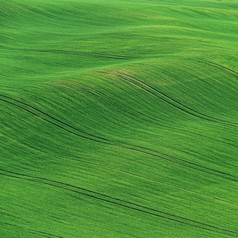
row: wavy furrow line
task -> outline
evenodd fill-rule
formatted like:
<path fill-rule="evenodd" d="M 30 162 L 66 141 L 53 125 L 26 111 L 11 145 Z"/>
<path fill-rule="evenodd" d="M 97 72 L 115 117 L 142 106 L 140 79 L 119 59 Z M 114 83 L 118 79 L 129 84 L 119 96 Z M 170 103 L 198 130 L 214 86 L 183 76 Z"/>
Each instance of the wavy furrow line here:
<path fill-rule="evenodd" d="M 137 115 L 141 115 L 139 116 L 144 118 L 142 119 L 149 122 L 161 127 L 168 128 L 174 131 L 184 132 L 185 133 L 193 135 L 196 135 L 209 139 L 222 143 L 235 147 L 238 147 L 238 145 L 229 142 L 224 140 L 220 140 L 216 138 L 208 136 L 208 135 L 200 133 L 179 128 L 176 128 L 168 125 L 162 124 L 162 121 L 154 117 L 152 117 L 139 111 L 135 110 L 127 105 L 121 102 L 119 104 L 123 105 L 121 106 L 117 104 L 119 103 L 113 103 L 114 99 L 101 91 L 95 89 L 85 84 L 78 82 L 78 84 L 90 89 L 86 91 L 95 97 L 100 98 L 100 100 L 102 100 L 107 104 L 111 105 L 125 112 L 132 117 L 135 121 L 139 121 Z M 102 97 L 98 96 L 102 94 Z"/>
<path fill-rule="evenodd" d="M 224 143 L 231 146 L 238 147 L 238 145 L 222 140 L 212 137 L 207 136 L 209 135 L 199 133 L 197 132 L 191 132 L 191 131 L 179 128 L 172 127 L 161 123 L 161 121 L 154 117 L 152 117 L 139 111 L 135 110 L 127 105 L 121 102 L 119 103 L 123 106 L 122 107 L 119 105 L 115 103 L 113 103 L 114 98 L 111 97 L 106 94 L 87 85 L 82 83 L 78 82 L 78 84 L 82 85 L 90 90 L 86 91 L 95 97 L 99 98 L 105 102 L 106 103 L 120 109 L 130 115 L 136 121 L 138 121 L 138 115 L 142 116 L 144 120 L 149 121 L 147 122 L 152 122 L 156 125 L 178 131 L 187 133 L 193 135 L 198 135 L 205 138 L 211 139 L 218 142 Z M 101 98 L 98 94 L 102 95 L 102 97 Z M 124 109 L 127 108 L 128 110 Z M 133 112 L 133 113 L 131 112 L 132 110 Z"/>
<path fill-rule="evenodd" d="M 53 122 L 40 116 L 33 112 L 29 111 L 29 109 L 26 109 L 20 106 L 6 100 L 2 99 L 0 99 L 3 102 L 7 103 L 16 107 L 35 116 L 40 119 L 53 125 L 69 133 L 82 138 L 85 139 L 95 142 L 100 143 L 107 145 L 114 146 L 120 148 L 125 149 L 136 152 L 151 156 L 180 166 L 186 167 L 200 171 L 211 175 L 221 177 L 219 178 L 227 179 L 231 181 L 238 182 L 238 177 L 221 171 L 205 167 L 205 166 L 200 165 L 172 156 L 170 156 L 160 152 L 154 151 L 150 149 L 138 146 L 127 144 L 122 142 L 114 141 L 108 139 L 102 138 L 102 140 L 98 137 L 90 134 L 91 138 L 84 135 L 79 134 L 63 127 L 57 124 L 59 121 Z M 41 113 L 41 111 L 30 106 L 29 108 L 33 109 L 37 112 Z M 64 125 L 70 128 L 74 128 L 75 127 L 68 126 L 65 122 Z M 43 113 L 43 115 L 47 116 L 49 114 Z M 82 132 L 76 128 L 74 129 L 77 131 Z M 54 119 L 54 117 L 50 116 L 51 119 Z M 26 106 L 29 104 L 22 104 Z"/>
<path fill-rule="evenodd" d="M 170 105 L 190 115 L 197 117 L 201 119 L 204 119 L 208 121 L 215 122 L 219 122 L 229 126 L 238 127 L 238 124 L 236 123 L 232 123 L 221 119 L 215 118 L 197 111 L 183 104 L 168 96 L 160 91 L 141 81 L 130 76 L 120 73 L 118 74 L 122 76 L 123 77 L 118 77 L 125 81 L 143 90 L 160 99 Z M 134 81 L 135 82 L 139 83 L 139 85 L 136 84 L 131 82 L 130 80 L 124 78 L 124 77 L 128 78 Z M 144 85 L 147 88 L 143 88 Z M 158 96 L 157 93 L 160 95 L 162 95 L 160 96 Z M 166 97 L 165 98 L 161 97 L 162 96 Z M 152 92 L 150 91 L 151 89 L 152 91 Z M 155 92 L 156 94 L 153 93 Z"/>
<path fill-rule="evenodd" d="M 8 98 L 9 99 L 19 103 L 29 108 L 34 110 L 34 111 L 38 112 L 43 115 L 44 115 L 49 118 L 54 120 L 55 121 L 60 123 L 72 129 L 83 133 L 89 136 L 95 137 L 95 138 L 103 140 L 107 140 L 107 139 L 93 135 L 82 130 L 80 130 L 60 120 L 40 110 L 33 107 L 28 104 L 21 102 L 20 101 L 9 97 L 10 96 L 0 95 L 0 97 Z M 5 102 L 7 102 L 6 99 Z"/>
<path fill-rule="evenodd" d="M 111 170 L 118 172 L 122 174 L 124 174 L 133 178 L 133 177 L 140 178 L 138 179 L 149 181 L 158 184 L 167 186 L 172 188 L 176 188 L 176 190 L 179 190 L 187 192 L 196 195 L 194 196 L 199 196 L 209 198 L 207 199 L 215 200 L 221 203 L 226 203 L 230 205 L 231 206 L 238 207 L 238 202 L 237 204 L 220 198 L 207 195 L 198 192 L 193 190 L 184 188 L 177 185 L 172 184 L 172 183 L 156 180 L 142 176 L 137 174 L 131 173 L 127 171 L 124 171 L 119 168 L 114 167 L 110 166 L 106 166 L 99 163 L 94 162 L 84 161 L 80 160 L 80 162 L 86 163 L 94 166 L 101 167 L 108 170 L 109 171 L 113 171 Z M 178 196 L 172 195 L 175 197 L 177 197 Z"/>
<path fill-rule="evenodd" d="M 39 177 L 22 174 L 4 170 L 0 169 L 2 175 L 5 176 L 13 177 L 28 180 L 35 182 L 39 182 L 44 184 L 62 189 L 76 193 L 95 199 L 105 202 L 109 203 L 139 212 L 169 220 L 175 222 L 183 224 L 205 230 L 222 234 L 233 237 L 236 237 L 238 234 L 237 232 L 208 224 L 190 219 L 179 216 L 165 212 L 135 203 L 134 203 L 100 193 L 80 187 L 61 182 L 48 179 Z"/>
<path fill-rule="evenodd" d="M 238 72 L 234 70 L 224 66 L 220 64 L 218 64 L 214 62 L 208 60 L 202 59 L 196 59 L 196 61 L 203 63 L 205 63 L 214 67 L 223 71 L 224 72 L 228 73 L 236 78 L 238 78 Z"/>
<path fill-rule="evenodd" d="M 32 229 L 30 228 L 26 228 L 18 225 L 12 224 L 8 222 L 0 222 L 2 223 L 12 227 L 16 227 L 23 230 L 28 230 L 30 234 L 42 236 L 41 237 L 51 238 L 53 237 L 60 238 L 64 238 L 61 236 L 59 236 L 44 232 L 37 230 Z"/>

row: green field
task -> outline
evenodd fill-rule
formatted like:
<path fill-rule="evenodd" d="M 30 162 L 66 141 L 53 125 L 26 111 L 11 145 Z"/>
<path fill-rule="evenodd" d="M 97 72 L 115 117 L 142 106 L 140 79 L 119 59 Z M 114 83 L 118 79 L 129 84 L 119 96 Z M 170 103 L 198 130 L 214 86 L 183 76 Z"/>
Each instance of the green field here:
<path fill-rule="evenodd" d="M 125 238 L 129 237 L 150 238 L 175 238 L 238 237 L 238 0 L 59 0 L 0 0 L 0 196 L 0 238 L 36 238 L 40 237 L 83 238 Z"/>

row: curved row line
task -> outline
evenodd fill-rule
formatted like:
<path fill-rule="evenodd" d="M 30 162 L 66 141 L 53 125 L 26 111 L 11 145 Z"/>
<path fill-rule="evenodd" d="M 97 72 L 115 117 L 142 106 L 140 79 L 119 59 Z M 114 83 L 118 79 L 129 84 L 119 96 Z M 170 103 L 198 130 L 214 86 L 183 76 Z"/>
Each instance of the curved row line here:
<path fill-rule="evenodd" d="M 1 221 L 1 223 L 5 224 L 12 227 L 16 227 L 21 229 L 25 229 L 29 230 L 29 233 L 36 235 L 40 235 L 38 236 L 49 238 L 49 237 L 64 238 L 61 236 L 59 236 L 44 232 L 37 230 L 35 230 L 31 228 L 27 228 L 14 224 L 9 224 L 11 223 Z"/>
<path fill-rule="evenodd" d="M 161 181 L 157 180 L 147 177 L 145 177 L 139 174 L 135 174 L 127 171 L 122 170 L 119 168 L 113 166 L 109 166 L 104 164 L 96 163 L 98 162 L 93 162 L 86 160 L 82 160 L 72 159 L 78 162 L 86 163 L 91 165 L 103 168 L 109 171 L 115 171 L 130 177 L 148 181 L 153 183 L 158 184 L 169 187 L 184 191 L 187 193 L 195 194 L 193 195 L 195 196 L 199 196 L 214 200 L 218 201 L 219 202 L 226 203 L 232 206 L 238 207 L 238 204 L 235 203 L 230 201 L 225 200 L 220 198 L 207 195 L 208 194 L 200 193 L 199 192 L 189 189 L 187 189 L 181 186 L 176 185 L 166 181 Z M 179 196 L 173 195 L 173 197 L 177 197 Z"/>
<path fill-rule="evenodd" d="M 105 202 L 107 202 L 119 206 L 139 212 L 169 220 L 175 222 L 195 227 L 201 229 L 222 234 L 234 237 L 238 236 L 238 232 L 226 229 L 208 224 L 194 220 L 172 214 L 155 209 L 135 203 L 134 203 L 110 196 L 80 187 L 57 181 L 52 180 L 35 176 L 28 175 L 22 174 L 0 169 L 1 175 L 5 176 L 18 178 L 40 183 L 55 187 L 76 193 L 92 198 Z"/>
<path fill-rule="evenodd" d="M 231 69 L 227 67 L 217 63 L 207 60 L 206 60 L 199 58 L 200 59 L 196 59 L 194 60 L 199 62 L 208 64 L 214 67 L 223 71 L 224 72 L 228 73 L 236 78 L 238 78 L 238 72 L 233 69 Z"/>
<path fill-rule="evenodd" d="M 200 112 L 187 106 L 182 103 L 181 103 L 165 94 L 151 86 L 139 80 L 125 74 L 119 73 L 119 78 L 139 88 L 156 97 L 168 104 L 186 113 L 199 118 L 202 119 L 204 119 L 208 121 L 217 122 L 223 123 L 223 124 L 235 127 L 238 127 L 238 124 L 236 123 L 229 122 L 221 119 L 215 118 Z M 130 80 L 134 81 L 135 83 L 131 82 Z M 136 83 L 139 83 L 139 85 L 137 84 Z M 160 96 L 157 95 L 159 94 Z"/>
<path fill-rule="evenodd" d="M 143 117 L 143 120 L 147 120 L 148 122 L 152 122 L 156 125 L 174 130 L 180 131 L 183 132 L 194 135 L 195 134 L 199 136 L 215 140 L 215 141 L 223 143 L 236 147 L 238 147 L 238 145 L 233 144 L 226 141 L 217 139 L 218 138 L 210 137 L 207 135 L 196 132 L 191 132 L 191 131 L 179 128 L 175 128 L 168 125 L 162 124 L 161 121 L 154 117 L 152 117 L 139 111 L 133 110 L 132 108 L 125 104 L 121 102 L 119 103 L 123 106 L 122 107 L 119 105 L 115 103 L 113 103 L 113 98 L 102 92 L 91 87 L 80 82 L 77 83 L 89 89 L 87 92 L 88 92 L 95 97 L 99 98 L 104 101 L 104 102 L 122 110 L 131 116 L 134 120 L 138 121 L 138 116 L 134 115 L 137 114 Z M 98 96 L 101 95 L 102 95 L 102 97 Z M 130 112 L 133 111 L 134 113 Z"/>
<path fill-rule="evenodd" d="M 76 132 L 71 131 L 70 128 L 82 133 L 82 131 L 81 131 L 76 128 L 69 126 L 65 123 L 62 124 L 69 128 L 65 128 L 61 125 L 56 124 L 61 121 L 57 119 L 57 123 L 38 115 L 36 113 L 29 110 L 29 108 L 27 109 L 8 101 L 0 98 L 0 101 L 7 103 L 33 115 L 34 116 L 47 122 L 69 133 L 82 138 L 85 139 L 95 142 L 117 147 L 124 149 L 130 150 L 136 152 L 151 156 L 155 158 L 158 158 L 165 161 L 173 163 L 177 165 L 190 168 L 199 171 L 215 176 L 235 182 L 238 182 L 238 177 L 221 171 L 205 167 L 205 166 L 200 165 L 172 156 L 167 155 L 163 153 L 139 146 L 132 145 L 121 142 L 114 141 L 103 138 L 101 139 L 98 137 L 90 134 L 91 137 L 87 137 L 87 135 L 83 135 Z M 37 113 L 42 113 L 39 109 L 34 109 L 34 111 L 39 112 Z M 50 118 L 54 120 L 54 117 L 50 116 Z M 43 115 L 47 115 L 49 114 L 43 113 Z M 33 109 L 33 107 L 29 107 Z M 21 101 L 16 100 L 19 102 Z M 26 105 L 28 104 L 23 104 Z"/>

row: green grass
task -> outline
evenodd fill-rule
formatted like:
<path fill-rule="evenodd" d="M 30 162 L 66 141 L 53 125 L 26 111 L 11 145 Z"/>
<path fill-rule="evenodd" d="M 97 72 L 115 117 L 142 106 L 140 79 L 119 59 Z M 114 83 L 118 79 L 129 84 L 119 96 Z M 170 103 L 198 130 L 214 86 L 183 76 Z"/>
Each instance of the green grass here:
<path fill-rule="evenodd" d="M 228 237 L 238 237 L 238 148 L 238 82 L 238 2 L 234 0 L 221 1 L 211 0 L 160 0 L 111 0 L 18 0 L 0 1 L 0 146 L 1 197 L 0 202 L 0 237 L 7 238 L 64 237 L 109 237 L 179 237 L 183 238 Z"/>

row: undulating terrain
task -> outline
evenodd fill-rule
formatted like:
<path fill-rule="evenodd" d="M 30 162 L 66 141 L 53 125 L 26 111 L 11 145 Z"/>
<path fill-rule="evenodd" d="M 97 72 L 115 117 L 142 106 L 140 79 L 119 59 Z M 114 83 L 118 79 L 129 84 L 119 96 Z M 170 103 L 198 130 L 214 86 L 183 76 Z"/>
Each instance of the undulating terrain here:
<path fill-rule="evenodd" d="M 72 237 L 85 238 L 125 238 L 129 237 L 148 238 L 175 238 L 238 237 L 238 0 L 67 0 L 0 0 L 0 180 L 0 238 Z"/>

